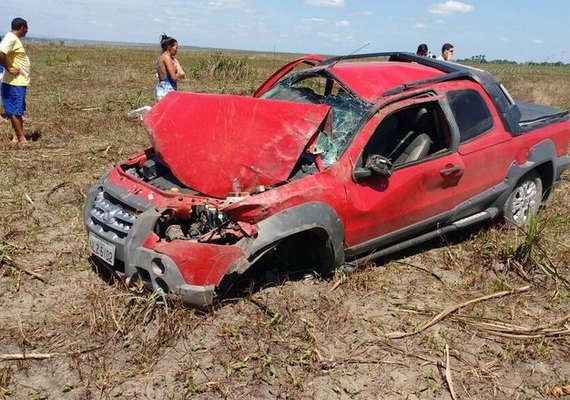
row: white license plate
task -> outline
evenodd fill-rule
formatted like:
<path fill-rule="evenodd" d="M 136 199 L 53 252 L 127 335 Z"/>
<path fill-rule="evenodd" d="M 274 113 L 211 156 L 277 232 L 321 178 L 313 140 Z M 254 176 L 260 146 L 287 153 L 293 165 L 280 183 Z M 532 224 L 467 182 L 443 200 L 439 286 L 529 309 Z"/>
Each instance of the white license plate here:
<path fill-rule="evenodd" d="M 92 253 L 100 258 L 112 266 L 114 265 L 115 251 L 115 245 L 104 240 L 92 233 L 89 233 L 89 246 Z"/>

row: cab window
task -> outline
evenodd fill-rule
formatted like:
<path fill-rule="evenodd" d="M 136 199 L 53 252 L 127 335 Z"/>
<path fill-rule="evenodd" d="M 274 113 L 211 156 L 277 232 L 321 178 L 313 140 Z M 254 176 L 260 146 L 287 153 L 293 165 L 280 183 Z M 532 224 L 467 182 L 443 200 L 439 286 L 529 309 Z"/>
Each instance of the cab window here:
<path fill-rule="evenodd" d="M 437 101 L 432 102 L 426 102 L 406 107 L 389 115 L 379 124 L 363 151 L 362 158 L 363 164 L 370 155 L 379 155 L 389 160 L 395 168 L 420 161 L 442 153 L 449 149 L 450 141 L 448 124 Z"/>
<path fill-rule="evenodd" d="M 460 133 L 460 142 L 463 143 L 479 136 L 490 130 L 493 126 L 493 120 L 490 112 L 482 96 L 475 90 L 468 89 L 453 91 L 447 93 L 447 99 L 454 117 L 458 126 Z"/>

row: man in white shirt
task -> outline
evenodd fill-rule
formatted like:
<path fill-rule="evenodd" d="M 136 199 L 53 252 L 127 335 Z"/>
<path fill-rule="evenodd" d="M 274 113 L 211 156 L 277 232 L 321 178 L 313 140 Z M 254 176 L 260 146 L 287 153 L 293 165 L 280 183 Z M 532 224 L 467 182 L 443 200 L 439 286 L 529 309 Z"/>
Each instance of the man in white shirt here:
<path fill-rule="evenodd" d="M 442 52 L 441 56 L 438 56 L 437 60 L 450 61 L 451 61 L 453 56 L 454 51 L 454 47 L 453 45 L 449 43 L 445 43 L 442 47 Z"/>

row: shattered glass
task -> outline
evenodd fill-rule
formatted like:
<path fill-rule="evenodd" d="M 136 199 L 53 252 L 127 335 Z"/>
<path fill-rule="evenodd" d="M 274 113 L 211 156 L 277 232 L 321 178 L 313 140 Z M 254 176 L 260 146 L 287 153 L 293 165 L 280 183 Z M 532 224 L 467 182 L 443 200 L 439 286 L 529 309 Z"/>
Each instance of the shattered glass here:
<path fill-rule="evenodd" d="M 332 134 L 331 138 L 324 133 L 321 133 L 317 141 L 317 148 L 321 158 L 325 166 L 333 165 L 339 158 L 344 150 L 346 145 L 356 132 L 355 130 L 368 110 L 368 106 L 363 101 L 343 92 L 335 94 L 323 95 L 319 95 L 311 87 L 299 85 L 306 81 L 294 82 L 293 84 L 290 80 L 284 80 L 276 85 L 265 93 L 261 98 L 284 100 L 302 102 L 314 104 L 326 104 L 331 106 L 333 118 Z M 324 87 L 325 77 L 319 77 L 322 81 Z M 314 85 L 314 81 L 310 82 Z"/>
<path fill-rule="evenodd" d="M 317 147 L 322 151 L 321 158 L 325 165 L 329 166 L 335 163 L 342 153 L 347 143 L 352 137 L 355 132 L 355 129 L 362 119 L 367 110 L 366 106 L 360 101 L 348 95 L 345 94 L 341 95 L 331 95 L 323 97 L 322 103 L 329 105 L 333 108 L 333 131 L 332 138 L 322 133 L 319 137 L 317 143 Z"/>

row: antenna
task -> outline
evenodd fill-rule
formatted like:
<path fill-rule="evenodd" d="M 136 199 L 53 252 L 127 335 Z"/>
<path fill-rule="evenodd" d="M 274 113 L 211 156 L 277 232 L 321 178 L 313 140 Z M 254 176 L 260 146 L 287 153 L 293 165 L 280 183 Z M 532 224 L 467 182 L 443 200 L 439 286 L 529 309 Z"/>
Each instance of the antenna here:
<path fill-rule="evenodd" d="M 364 44 L 350 53 L 344 56 L 340 57 L 336 60 L 327 66 L 327 68 L 331 68 L 343 58 L 345 57 L 349 57 L 353 55 L 364 48 L 370 45 L 371 43 L 371 41 L 369 41 Z"/>
<path fill-rule="evenodd" d="M 371 43 L 371 41 L 368 41 L 368 42 L 364 44 L 360 47 L 356 49 L 347 55 L 345 56 L 349 56 L 353 55 L 364 48 L 370 45 Z"/>

